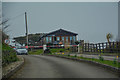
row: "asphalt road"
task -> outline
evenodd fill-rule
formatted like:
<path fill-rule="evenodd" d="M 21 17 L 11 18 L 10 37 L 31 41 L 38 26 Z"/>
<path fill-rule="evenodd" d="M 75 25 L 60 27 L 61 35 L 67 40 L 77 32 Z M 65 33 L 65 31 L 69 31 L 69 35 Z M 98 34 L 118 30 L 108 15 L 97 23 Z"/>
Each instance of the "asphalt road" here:
<path fill-rule="evenodd" d="M 50 56 L 34 55 L 26 55 L 24 56 L 25 60 L 25 63 L 23 67 L 12 76 L 12 78 L 117 78 L 118 76 L 114 73 L 113 73 L 110 71 L 100 67 L 87 63 L 75 61 L 67 59 L 55 57 Z"/>

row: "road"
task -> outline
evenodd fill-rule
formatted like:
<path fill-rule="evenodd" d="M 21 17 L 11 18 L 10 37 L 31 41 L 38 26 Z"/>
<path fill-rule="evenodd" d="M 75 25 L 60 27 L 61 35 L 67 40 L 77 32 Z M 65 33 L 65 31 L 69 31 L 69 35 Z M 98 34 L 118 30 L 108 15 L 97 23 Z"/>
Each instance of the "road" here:
<path fill-rule="evenodd" d="M 25 63 L 23 67 L 18 71 L 16 71 L 18 72 L 11 77 L 14 78 L 117 78 L 118 76 L 114 73 L 110 71 L 105 69 L 98 66 L 93 65 L 88 63 L 80 62 L 67 59 L 50 56 L 36 55 L 26 55 L 22 57 L 26 58 L 25 59 Z"/>

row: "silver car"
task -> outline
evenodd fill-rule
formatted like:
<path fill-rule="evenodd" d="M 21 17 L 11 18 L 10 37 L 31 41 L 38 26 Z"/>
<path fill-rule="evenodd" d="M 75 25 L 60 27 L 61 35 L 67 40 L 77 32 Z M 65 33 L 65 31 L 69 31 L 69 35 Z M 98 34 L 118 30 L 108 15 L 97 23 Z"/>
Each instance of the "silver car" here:
<path fill-rule="evenodd" d="M 22 55 L 23 54 L 28 55 L 28 50 L 25 48 L 18 48 L 16 49 L 17 55 Z"/>

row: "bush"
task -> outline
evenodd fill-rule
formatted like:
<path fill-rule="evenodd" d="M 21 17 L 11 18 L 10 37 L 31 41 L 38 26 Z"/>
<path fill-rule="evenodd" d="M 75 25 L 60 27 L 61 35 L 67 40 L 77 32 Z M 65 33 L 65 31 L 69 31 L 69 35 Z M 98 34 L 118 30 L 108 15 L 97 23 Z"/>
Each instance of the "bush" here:
<path fill-rule="evenodd" d="M 2 48 L 3 48 L 2 51 L 2 66 L 4 66 L 12 62 L 14 62 L 18 60 L 16 53 L 16 51 L 11 48 L 7 45 L 3 43 Z"/>

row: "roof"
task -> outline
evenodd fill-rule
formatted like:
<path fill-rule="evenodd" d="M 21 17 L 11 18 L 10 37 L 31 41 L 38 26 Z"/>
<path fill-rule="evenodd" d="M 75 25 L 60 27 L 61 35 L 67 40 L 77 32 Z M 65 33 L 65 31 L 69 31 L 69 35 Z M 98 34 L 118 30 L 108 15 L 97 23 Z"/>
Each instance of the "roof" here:
<path fill-rule="evenodd" d="M 45 35 L 48 36 L 75 36 L 79 34 L 75 33 L 61 29 L 54 31 L 47 34 Z"/>
<path fill-rule="evenodd" d="M 62 30 L 64 29 L 61 29 L 54 31 L 46 34 L 41 37 L 40 37 L 39 41 L 40 40 L 44 37 L 49 36 L 75 36 L 79 34 L 75 33 L 74 33 L 70 31 Z"/>

